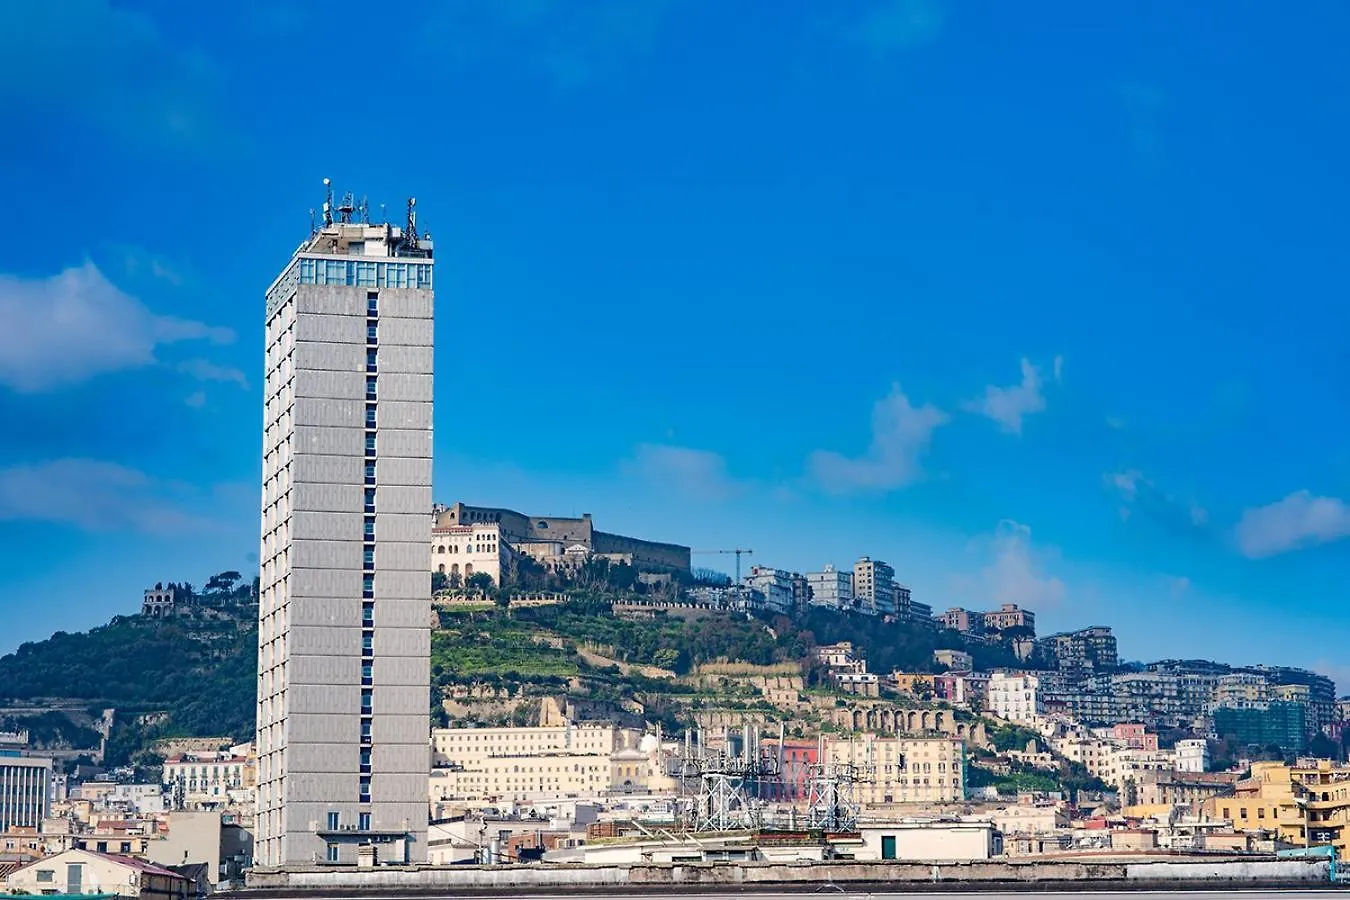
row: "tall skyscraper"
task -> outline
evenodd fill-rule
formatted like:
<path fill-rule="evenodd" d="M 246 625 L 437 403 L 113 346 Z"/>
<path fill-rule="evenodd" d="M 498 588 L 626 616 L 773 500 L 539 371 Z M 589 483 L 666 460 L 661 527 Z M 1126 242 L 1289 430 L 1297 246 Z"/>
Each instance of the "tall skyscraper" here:
<path fill-rule="evenodd" d="M 428 818 L 430 581 L 426 550 L 430 539 L 433 370 L 433 266 L 431 241 L 418 236 L 412 200 L 406 225 L 368 224 L 349 198 L 335 207 L 330 192 L 322 223 L 300 247 L 266 294 L 266 348 L 257 732 L 259 776 L 255 861 L 264 867 L 356 862 L 358 845 L 374 843 L 380 862 L 425 861 Z"/>

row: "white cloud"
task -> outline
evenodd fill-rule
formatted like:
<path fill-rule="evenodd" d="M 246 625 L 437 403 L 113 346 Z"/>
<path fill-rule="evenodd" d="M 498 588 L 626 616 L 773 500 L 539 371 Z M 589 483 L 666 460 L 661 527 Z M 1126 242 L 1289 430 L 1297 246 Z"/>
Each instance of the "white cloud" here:
<path fill-rule="evenodd" d="M 1056 355 L 1053 360 L 1053 374 L 1054 380 L 1058 383 L 1062 382 L 1064 357 L 1061 355 Z"/>
<path fill-rule="evenodd" d="M 1139 484 L 1143 479 L 1142 473 L 1137 470 L 1126 470 L 1121 472 L 1107 473 L 1104 477 L 1107 483 L 1118 491 L 1123 499 L 1127 502 L 1133 502 L 1137 497 Z"/>
<path fill-rule="evenodd" d="M 1042 610 L 1056 606 L 1063 602 L 1067 591 L 1061 578 L 1045 573 L 1043 562 L 1032 547 L 1030 527 L 1012 520 L 1005 520 L 1000 523 L 990 543 L 993 559 L 982 571 L 981 576 L 991 600 L 998 603 L 1014 603 L 1027 608 Z"/>
<path fill-rule="evenodd" d="M 1137 509 L 1172 530 L 1181 533 L 1194 529 L 1201 529 L 1208 524 L 1209 516 L 1207 509 L 1192 500 L 1185 500 L 1164 491 L 1137 469 L 1104 473 L 1103 479 L 1106 485 L 1118 494 L 1121 501 L 1119 513 L 1122 520 L 1128 520 Z"/>
<path fill-rule="evenodd" d="M 216 364 L 204 359 L 197 358 L 184 361 L 177 366 L 177 370 L 201 381 L 215 381 L 236 383 L 243 388 L 248 388 L 248 381 L 243 372 L 236 368 Z"/>
<path fill-rule="evenodd" d="M 152 314 L 145 306 L 110 283 L 92 262 L 47 278 L 30 279 L 0 274 L 0 316 L 7 324 L 0 332 L 0 383 L 22 393 L 40 392 L 80 382 L 103 373 L 146 366 L 155 362 L 155 348 L 162 344 L 203 339 L 220 344 L 234 339 L 231 330 L 212 327 L 199 322 Z"/>
<path fill-rule="evenodd" d="M 194 409 L 199 409 L 205 406 L 207 399 L 206 395 L 204 391 L 198 390 L 188 395 L 184 400 L 185 405 Z"/>
<path fill-rule="evenodd" d="M 171 534 L 208 527 L 209 522 L 185 510 L 185 501 L 172 485 L 156 481 L 142 472 L 114 463 L 89 459 L 67 458 L 0 469 L 0 520 L 26 520 L 72 525 L 88 531 L 118 531 L 127 530 L 160 534 Z"/>
<path fill-rule="evenodd" d="M 1236 529 L 1235 534 L 1240 551 L 1249 558 L 1263 558 L 1302 548 L 1335 541 L 1350 536 L 1350 506 L 1340 499 L 1328 497 L 1315 497 L 1307 490 L 1293 492 L 1281 500 L 1262 507 L 1245 509 Z"/>
<path fill-rule="evenodd" d="M 1023 417 L 1046 410 L 1046 400 L 1041 390 L 1042 384 L 1038 369 L 1024 357 L 1021 361 L 1022 381 L 1017 385 L 1008 387 L 986 386 L 984 397 L 966 402 L 962 406 L 965 410 L 982 415 L 999 424 L 1004 431 L 1018 435 L 1022 434 Z"/>
<path fill-rule="evenodd" d="M 950 417 L 932 404 L 914 407 L 897 384 L 889 395 L 876 403 L 872 415 L 872 439 L 867 453 L 860 457 L 850 458 L 833 451 L 816 451 L 808 462 L 810 473 L 825 490 L 838 493 L 856 490 L 892 490 L 914 482 L 922 476 L 920 458 L 928 448 L 935 430 L 949 421 Z"/>
<path fill-rule="evenodd" d="M 725 459 L 717 453 L 671 445 L 641 444 L 635 449 L 634 458 L 624 463 L 622 468 L 629 473 L 684 496 L 705 501 L 723 500 L 738 492 L 741 486 L 728 474 Z"/>

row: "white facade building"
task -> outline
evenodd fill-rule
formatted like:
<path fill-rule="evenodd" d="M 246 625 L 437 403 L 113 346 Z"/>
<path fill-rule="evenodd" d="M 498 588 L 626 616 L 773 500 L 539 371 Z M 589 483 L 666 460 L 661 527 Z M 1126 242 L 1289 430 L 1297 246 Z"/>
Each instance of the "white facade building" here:
<path fill-rule="evenodd" d="M 1175 747 L 1175 759 L 1177 772 L 1208 772 L 1210 761 L 1208 743 L 1205 739 L 1188 739 L 1178 741 Z"/>
<path fill-rule="evenodd" d="M 255 860 L 264 867 L 356 862 L 358 845 L 375 843 L 381 863 L 426 859 L 429 714 L 431 472 L 433 347 L 432 247 L 417 237 L 411 200 L 407 227 L 356 223 L 350 199 L 335 210 L 330 196 L 322 225 L 304 242 L 266 294 L 266 353 L 257 736 L 258 784 Z"/>
<path fill-rule="evenodd" d="M 53 763 L 51 759 L 0 755 L 0 833 L 16 827 L 38 828 L 47 814 L 52 783 Z"/>
<path fill-rule="evenodd" d="M 745 586 L 759 593 L 763 598 L 758 605 L 765 610 L 777 613 L 787 613 L 792 611 L 794 603 L 793 582 L 792 573 L 764 566 L 753 566 L 749 574 L 744 579 Z"/>
<path fill-rule="evenodd" d="M 840 571 L 827 564 L 822 571 L 807 573 L 806 578 L 812 593 L 811 604 L 836 609 L 851 609 L 854 602 L 852 572 Z"/>
<path fill-rule="evenodd" d="M 513 552 L 509 544 L 501 539 L 501 526 L 497 523 L 477 523 L 469 525 L 436 526 L 432 530 L 431 553 L 431 571 L 446 575 L 452 588 L 461 586 L 474 574 L 487 574 L 495 585 L 500 586 L 503 573 Z"/>
<path fill-rule="evenodd" d="M 853 592 L 856 608 L 860 611 L 871 615 L 886 616 L 896 614 L 896 591 L 894 579 L 894 569 L 884 562 L 866 557 L 862 557 L 854 564 L 853 575 Z"/>
<path fill-rule="evenodd" d="M 1043 714 L 1044 709 L 1039 680 L 1036 676 L 1013 673 L 995 673 L 990 677 L 986 697 L 987 708 L 997 716 L 1015 722 L 1030 723 Z"/>

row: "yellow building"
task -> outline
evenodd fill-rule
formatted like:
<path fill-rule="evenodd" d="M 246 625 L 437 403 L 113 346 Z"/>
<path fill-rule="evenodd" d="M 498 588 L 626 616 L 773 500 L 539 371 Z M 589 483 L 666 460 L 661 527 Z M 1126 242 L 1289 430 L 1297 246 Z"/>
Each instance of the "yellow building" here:
<path fill-rule="evenodd" d="M 850 763 L 867 768 L 867 775 L 855 786 L 854 797 L 861 804 L 919 803 L 952 802 L 964 799 L 964 742 L 957 739 L 882 737 L 873 734 L 863 734 L 848 738 L 827 738 L 824 743 L 824 763 Z"/>
<path fill-rule="evenodd" d="M 616 751 L 636 746 L 643 733 L 621 728 L 612 723 L 590 722 L 573 724 L 569 722 L 564 724 L 530 727 L 484 727 L 438 728 L 431 731 L 433 765 L 439 767 L 474 766 L 493 758 L 551 754 L 607 756 Z"/>
<path fill-rule="evenodd" d="M 1208 799 L 1204 805 L 1205 813 L 1215 817 L 1230 820 L 1238 831 L 1267 830 L 1277 832 L 1280 839 L 1297 846 L 1335 846 L 1340 859 L 1350 859 L 1350 832 L 1346 827 L 1350 822 L 1350 767 L 1327 760 L 1306 760 L 1293 767 L 1273 762 L 1258 762 L 1253 764 L 1250 778 L 1238 783 L 1234 797 Z"/>
<path fill-rule="evenodd" d="M 897 671 L 892 673 L 891 680 L 898 692 L 915 696 L 932 697 L 935 689 L 935 680 L 933 674 L 921 673 L 909 673 Z"/>

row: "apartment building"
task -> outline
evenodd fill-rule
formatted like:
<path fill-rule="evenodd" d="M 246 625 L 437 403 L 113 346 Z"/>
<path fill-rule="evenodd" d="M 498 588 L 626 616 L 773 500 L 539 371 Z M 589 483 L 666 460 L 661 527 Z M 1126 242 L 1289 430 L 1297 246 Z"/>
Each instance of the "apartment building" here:
<path fill-rule="evenodd" d="M 885 737 L 869 733 L 849 738 L 826 738 L 823 743 L 824 763 L 845 763 L 863 767 L 868 777 L 855 785 L 855 799 L 865 807 L 896 803 L 948 803 L 962 801 L 965 796 L 964 742 L 954 739 Z"/>
<path fill-rule="evenodd" d="M 1275 746 L 1287 751 L 1297 753 L 1306 749 L 1308 740 L 1307 707 L 1301 704 L 1282 701 L 1271 701 L 1263 707 L 1237 708 L 1224 706 L 1216 707 L 1213 714 L 1214 732 L 1221 737 L 1229 738 L 1241 746 L 1266 747 Z"/>
<path fill-rule="evenodd" d="M 941 628 L 971 635 L 978 635 L 984 632 L 985 613 L 970 610 L 962 608 L 953 607 L 935 617 L 938 624 Z"/>
<path fill-rule="evenodd" d="M 791 613 L 795 603 L 794 584 L 794 574 L 788 571 L 757 565 L 751 568 L 750 573 L 742 579 L 746 587 L 760 595 L 758 607 L 768 612 L 782 614 Z"/>
<path fill-rule="evenodd" d="M 1176 764 L 1177 771 L 1185 773 L 1203 773 L 1208 771 L 1210 763 L 1208 743 L 1204 738 L 1199 739 L 1190 739 L 1178 741 L 1175 746 Z"/>
<path fill-rule="evenodd" d="M 887 616 L 896 614 L 896 600 L 894 574 L 894 569 L 884 562 L 864 556 L 855 562 L 853 570 L 853 593 L 856 609 L 870 615 Z"/>
<path fill-rule="evenodd" d="M 951 649 L 939 649 L 934 651 L 934 660 L 937 664 L 942 665 L 955 672 L 970 672 L 973 668 L 973 657 L 968 652 Z"/>
<path fill-rule="evenodd" d="M 1306 760 L 1293 767 L 1274 762 L 1257 762 L 1252 764 L 1251 777 L 1237 784 L 1234 796 L 1206 800 L 1202 808 L 1207 815 L 1231 821 L 1236 831 L 1275 831 L 1283 841 L 1296 846 L 1332 845 L 1336 848 L 1339 860 L 1350 858 L 1350 767 L 1327 760 Z"/>
<path fill-rule="evenodd" d="M 1054 634 L 1040 640 L 1038 644 L 1044 657 L 1054 662 L 1056 668 L 1073 678 L 1082 678 L 1098 673 L 1109 673 L 1119 666 L 1117 642 L 1110 628 L 1105 626 L 1093 626 L 1075 631 Z"/>
<path fill-rule="evenodd" d="M 1021 609 L 1016 603 L 1005 603 L 997 610 L 982 613 L 983 629 L 991 631 L 1000 631 L 1012 628 L 1025 628 L 1035 632 L 1035 615 L 1033 611 Z"/>
<path fill-rule="evenodd" d="M 187 754 L 166 759 L 162 769 L 162 783 L 173 796 L 176 807 L 190 809 L 217 808 L 239 802 L 256 787 L 257 765 L 256 757 L 248 752 L 239 754 Z"/>
<path fill-rule="evenodd" d="M 985 700 L 987 709 L 999 717 L 1015 722 L 1030 723 L 1045 713 L 1039 680 L 1038 676 L 1016 673 L 994 673 L 989 680 Z"/>
<path fill-rule="evenodd" d="M 833 610 L 853 610 L 853 572 L 840 572 L 831 565 L 827 565 L 820 572 L 806 572 L 806 583 L 811 587 L 811 605 L 816 606 L 825 606 Z"/>

